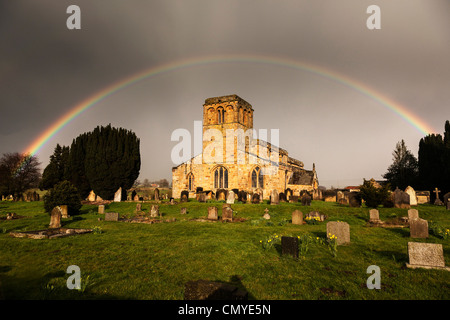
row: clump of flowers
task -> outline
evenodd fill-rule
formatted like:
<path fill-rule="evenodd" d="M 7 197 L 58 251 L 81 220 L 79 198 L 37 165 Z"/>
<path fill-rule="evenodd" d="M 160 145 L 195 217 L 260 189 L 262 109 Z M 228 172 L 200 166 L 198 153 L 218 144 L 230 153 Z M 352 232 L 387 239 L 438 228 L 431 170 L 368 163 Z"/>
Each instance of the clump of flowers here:
<path fill-rule="evenodd" d="M 330 233 L 329 233 L 327 238 L 328 248 L 334 257 L 338 256 L 337 255 L 337 236 Z"/>
<path fill-rule="evenodd" d="M 430 220 L 429 227 L 429 228 L 431 231 L 435 236 L 443 238 L 445 240 L 449 239 L 450 237 L 450 229 L 446 228 L 435 222 L 431 221 Z"/>
<path fill-rule="evenodd" d="M 260 240 L 260 244 L 262 245 L 263 249 L 267 250 L 273 247 L 275 243 L 276 244 L 279 244 L 281 241 L 281 236 L 275 233 L 275 234 L 269 236 L 263 240 Z"/>
<path fill-rule="evenodd" d="M 92 229 L 94 234 L 99 234 L 103 233 L 103 231 L 101 227 L 99 226 L 94 226 Z"/>
<path fill-rule="evenodd" d="M 320 217 L 316 216 L 309 216 L 305 217 L 305 220 L 307 224 L 314 225 L 319 224 L 317 223 L 321 222 Z"/>

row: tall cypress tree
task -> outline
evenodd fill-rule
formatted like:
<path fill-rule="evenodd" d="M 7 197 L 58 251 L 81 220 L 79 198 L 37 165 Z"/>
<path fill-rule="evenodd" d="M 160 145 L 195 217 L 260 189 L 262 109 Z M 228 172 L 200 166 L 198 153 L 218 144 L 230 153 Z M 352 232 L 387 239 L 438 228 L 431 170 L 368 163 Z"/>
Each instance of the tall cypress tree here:
<path fill-rule="evenodd" d="M 85 163 L 87 143 L 89 133 L 84 133 L 74 139 L 71 145 L 68 160 L 68 179 L 77 189 L 82 199 L 85 199 L 89 194 L 92 189 L 86 175 L 85 168 Z"/>
<path fill-rule="evenodd" d="M 61 147 L 58 143 L 54 150 L 54 153 L 50 157 L 50 161 L 46 168 L 44 169 L 41 181 L 39 187 L 41 190 L 46 189 L 46 190 L 54 187 L 58 183 L 69 179 L 68 175 L 69 147 L 65 146 Z"/>

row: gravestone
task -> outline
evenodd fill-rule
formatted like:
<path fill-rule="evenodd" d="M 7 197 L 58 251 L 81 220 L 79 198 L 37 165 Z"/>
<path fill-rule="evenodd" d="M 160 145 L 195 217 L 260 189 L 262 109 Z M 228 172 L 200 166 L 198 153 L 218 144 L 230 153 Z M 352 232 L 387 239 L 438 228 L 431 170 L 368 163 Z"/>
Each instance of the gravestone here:
<path fill-rule="evenodd" d="M 159 205 L 152 205 L 150 213 L 150 217 L 154 218 L 159 216 L 160 212 L 159 214 Z"/>
<path fill-rule="evenodd" d="M 142 211 L 142 205 L 143 204 L 139 203 L 137 204 L 136 205 L 136 212 L 138 212 Z"/>
<path fill-rule="evenodd" d="M 105 221 L 118 221 L 119 219 L 119 214 L 114 212 L 108 212 L 106 213 L 105 214 Z"/>
<path fill-rule="evenodd" d="M 180 198 L 181 202 L 187 202 L 189 197 L 189 192 L 186 190 L 185 190 L 181 192 L 181 194 Z"/>
<path fill-rule="evenodd" d="M 217 207 L 213 206 L 215 207 L 208 207 L 208 219 L 211 220 L 218 220 L 218 211 Z"/>
<path fill-rule="evenodd" d="M 69 218 L 68 211 L 68 206 L 66 205 L 60 205 L 59 208 L 60 206 L 61 214 L 62 218 Z"/>
<path fill-rule="evenodd" d="M 225 201 L 226 199 L 226 190 L 222 189 L 219 189 L 217 192 L 216 196 L 218 201 Z"/>
<path fill-rule="evenodd" d="M 348 202 L 350 207 L 361 207 L 362 203 L 361 196 L 359 192 L 352 192 L 348 193 Z"/>
<path fill-rule="evenodd" d="M 291 201 L 290 200 L 293 194 L 292 190 L 289 188 L 285 190 L 286 197 L 287 201 Z"/>
<path fill-rule="evenodd" d="M 206 195 L 203 193 L 202 193 L 198 195 L 198 201 L 202 203 L 205 203 L 206 201 Z"/>
<path fill-rule="evenodd" d="M 122 188 L 120 187 L 116 192 L 114 196 L 114 202 L 121 202 L 122 194 Z"/>
<path fill-rule="evenodd" d="M 198 280 L 194 281 L 190 281 L 185 284 L 184 296 L 184 300 L 248 300 L 248 292 L 235 286 L 226 283 L 216 282 L 205 280 Z"/>
<path fill-rule="evenodd" d="M 289 199 L 290 204 L 291 203 L 295 203 L 299 202 L 299 196 L 296 196 L 292 195 Z"/>
<path fill-rule="evenodd" d="M 233 221 L 233 209 L 232 211 L 231 207 L 224 207 L 222 210 L 222 221 Z"/>
<path fill-rule="evenodd" d="M 100 214 L 104 214 L 105 210 L 104 212 L 105 208 L 105 205 L 99 205 L 98 208 L 98 213 Z"/>
<path fill-rule="evenodd" d="M 369 211 L 369 222 L 375 223 L 379 223 L 381 221 L 379 217 L 379 211 L 376 209 L 372 209 L 370 210 Z"/>
<path fill-rule="evenodd" d="M 247 193 L 245 191 L 241 190 L 240 192 L 239 190 L 238 197 L 238 201 L 245 203 L 247 202 Z"/>
<path fill-rule="evenodd" d="M 342 199 L 341 197 L 338 201 L 339 204 L 342 205 L 348 205 L 349 203 L 348 204 L 348 199 L 344 197 Z"/>
<path fill-rule="evenodd" d="M 296 210 L 292 212 L 292 224 L 298 225 L 302 225 L 303 223 L 303 214 L 300 210 Z"/>
<path fill-rule="evenodd" d="M 335 235 L 337 238 L 337 244 L 340 245 L 350 243 L 350 228 L 349 224 L 345 222 L 336 221 L 332 221 L 327 223 L 327 238 L 330 238 L 331 235 Z"/>
<path fill-rule="evenodd" d="M 301 198 L 301 202 L 303 206 L 310 206 L 311 204 L 311 197 L 308 193 L 304 193 Z"/>
<path fill-rule="evenodd" d="M 279 192 L 279 202 L 287 202 L 287 198 L 285 193 L 281 192 L 280 194 Z"/>
<path fill-rule="evenodd" d="M 228 204 L 234 204 L 235 200 L 235 193 L 232 191 L 231 190 L 228 194 L 228 196 L 226 202 Z"/>
<path fill-rule="evenodd" d="M 344 199 L 345 197 L 343 192 L 341 191 L 337 191 L 336 196 L 336 202 L 339 202 L 340 199 Z"/>
<path fill-rule="evenodd" d="M 255 193 L 254 195 L 253 193 L 252 199 L 253 200 L 251 200 L 253 204 L 257 204 L 260 203 L 260 198 L 259 194 Z"/>
<path fill-rule="evenodd" d="M 450 196 L 450 192 L 448 193 L 446 193 L 443 197 L 444 206 L 446 206 L 448 210 L 448 203 L 450 202 L 450 200 L 449 202 Z"/>
<path fill-rule="evenodd" d="M 427 220 L 426 220 L 418 218 L 410 221 L 409 220 L 410 230 L 410 237 L 413 238 L 428 238 L 429 234 L 428 228 L 428 224 Z"/>
<path fill-rule="evenodd" d="M 155 201 L 159 201 L 160 197 L 159 193 L 159 189 L 157 188 L 155 188 L 154 193 L 154 197 L 153 197 Z"/>
<path fill-rule="evenodd" d="M 439 198 L 439 194 L 441 191 L 437 189 L 439 188 L 434 188 L 436 189 L 432 192 L 435 192 L 436 194 L 436 199 L 434 203 L 434 205 L 443 205 L 443 203 Z"/>
<path fill-rule="evenodd" d="M 418 204 L 422 204 L 429 203 L 430 201 L 430 192 L 428 191 L 416 191 L 417 202 Z"/>
<path fill-rule="evenodd" d="M 139 201 L 139 195 L 137 194 L 133 197 L 133 201 Z"/>
<path fill-rule="evenodd" d="M 392 200 L 394 204 L 394 207 L 399 208 L 405 209 L 409 209 L 410 207 L 410 195 L 397 188 L 396 189 L 392 194 Z"/>
<path fill-rule="evenodd" d="M 416 206 L 418 204 L 417 201 L 416 193 L 414 189 L 410 186 L 408 186 L 405 190 L 405 194 L 406 192 L 409 196 L 410 203 L 408 203 L 412 206 Z"/>
<path fill-rule="evenodd" d="M 450 201 L 448 201 L 447 204 L 446 209 L 449 210 L 450 210 Z"/>
<path fill-rule="evenodd" d="M 273 189 L 271 193 L 270 200 L 270 204 L 273 205 L 278 205 L 279 203 L 279 195 L 277 190 L 275 189 Z"/>
<path fill-rule="evenodd" d="M 297 237 L 293 237 L 283 236 L 281 238 L 281 243 L 282 255 L 288 255 L 293 257 L 297 259 L 298 258 L 299 248 L 299 242 Z"/>
<path fill-rule="evenodd" d="M 60 208 L 59 207 L 55 207 L 51 212 L 51 217 L 50 221 L 49 228 L 60 228 L 61 226 L 61 217 L 62 217 Z"/>
<path fill-rule="evenodd" d="M 174 205 L 175 203 L 174 198 L 171 197 L 169 201 L 170 205 Z"/>
<path fill-rule="evenodd" d="M 414 209 L 409 209 L 408 212 L 408 221 L 411 221 L 415 219 L 419 219 L 419 215 L 418 210 Z"/>
<path fill-rule="evenodd" d="M 446 267 L 444 257 L 442 244 L 425 243 L 415 242 L 408 242 L 408 246 L 409 264 L 407 262 L 406 266 L 409 268 L 443 269 L 449 271 L 450 271 L 450 268 Z"/>
<path fill-rule="evenodd" d="M 183 207 L 180 209 L 180 214 L 187 214 L 187 208 Z"/>

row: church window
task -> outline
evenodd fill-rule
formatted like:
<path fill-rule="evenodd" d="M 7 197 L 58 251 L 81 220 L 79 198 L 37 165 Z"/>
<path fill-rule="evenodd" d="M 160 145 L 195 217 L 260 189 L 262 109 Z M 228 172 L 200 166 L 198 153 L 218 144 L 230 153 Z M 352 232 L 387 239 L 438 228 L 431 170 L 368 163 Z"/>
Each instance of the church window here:
<path fill-rule="evenodd" d="M 188 190 L 192 191 L 194 188 L 194 177 L 192 173 L 190 173 L 188 177 Z"/>
<path fill-rule="evenodd" d="M 220 124 L 224 123 L 224 118 L 225 114 L 223 109 L 221 108 L 219 109 L 218 110 L 218 124 Z"/>
<path fill-rule="evenodd" d="M 219 167 L 215 170 L 214 175 L 214 188 L 218 189 L 219 188 L 228 188 L 228 171 L 226 168 L 222 167 Z"/>
<path fill-rule="evenodd" d="M 252 171 L 251 180 L 251 182 L 252 188 L 264 188 L 264 179 L 263 174 L 261 168 L 257 167 Z"/>

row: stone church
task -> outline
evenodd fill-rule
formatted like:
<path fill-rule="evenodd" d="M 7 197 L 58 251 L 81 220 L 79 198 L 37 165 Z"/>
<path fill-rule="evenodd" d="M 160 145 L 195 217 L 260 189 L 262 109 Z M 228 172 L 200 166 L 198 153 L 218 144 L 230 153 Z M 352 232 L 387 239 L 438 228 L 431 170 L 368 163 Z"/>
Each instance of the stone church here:
<path fill-rule="evenodd" d="M 248 195 L 258 193 L 261 199 L 270 199 L 271 192 L 275 189 L 279 193 L 283 192 L 288 196 L 299 196 L 301 191 L 305 190 L 313 194 L 318 190 L 318 180 L 314 164 L 312 170 L 305 170 L 302 162 L 290 157 L 287 151 L 255 138 L 249 134 L 240 136 L 236 134 L 229 139 L 229 132 L 252 133 L 253 129 L 254 110 L 248 102 L 236 95 L 206 98 L 203 108 L 203 137 L 202 154 L 196 156 L 172 169 L 172 193 L 174 198 L 180 198 L 183 191 L 189 193 L 189 198 L 195 198 L 197 193 L 203 192 L 214 195 L 221 189 L 237 191 L 245 191 Z M 220 142 L 219 147 L 211 148 L 212 144 Z M 265 155 L 271 155 L 266 157 L 260 156 L 261 151 L 266 151 Z M 209 161 L 212 157 L 216 161 Z M 216 133 L 212 136 L 210 132 Z M 227 149 L 227 140 L 229 145 Z"/>

